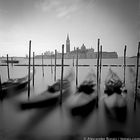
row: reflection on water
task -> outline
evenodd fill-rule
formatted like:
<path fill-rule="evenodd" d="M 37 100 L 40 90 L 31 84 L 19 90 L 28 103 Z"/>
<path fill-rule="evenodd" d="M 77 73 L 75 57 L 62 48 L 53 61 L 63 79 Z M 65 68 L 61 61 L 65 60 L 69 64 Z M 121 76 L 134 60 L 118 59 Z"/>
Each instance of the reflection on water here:
<path fill-rule="evenodd" d="M 108 68 L 103 66 L 102 71 L 102 78 L 100 94 L 100 100 L 98 108 L 95 107 L 86 117 L 79 116 L 73 116 L 65 106 L 66 101 L 65 100 L 62 106 L 56 105 L 49 107 L 37 109 L 25 110 L 20 110 L 17 107 L 18 102 L 28 99 L 28 94 L 26 89 L 24 90 L 18 91 L 16 96 L 3 100 L 3 102 L 0 102 L 0 139 L 9 140 L 37 140 L 41 139 L 41 140 L 45 139 L 70 140 L 83 140 L 85 136 L 86 138 L 91 137 L 108 137 L 106 136 L 115 137 L 119 136 L 122 137 L 140 137 L 139 131 L 140 129 L 140 112 L 139 108 L 140 106 L 140 102 L 137 100 L 137 109 L 135 113 L 133 110 L 133 100 L 134 102 L 133 94 L 134 96 L 132 81 L 131 83 L 129 70 L 126 67 L 126 88 L 128 89 L 127 106 L 128 113 L 127 114 L 127 118 L 125 122 L 120 122 L 114 119 L 109 118 L 104 109 L 101 98 L 104 96 L 104 81 L 107 74 Z M 45 76 L 43 79 L 42 72 L 42 67 L 36 67 L 35 84 L 34 88 L 31 81 L 31 92 L 30 99 L 36 96 L 42 92 L 47 89 L 48 85 L 50 85 L 54 82 L 53 80 L 54 78 L 51 72 L 51 67 L 45 67 Z M 27 67 L 10 67 L 10 71 L 11 77 L 15 78 L 17 77 L 21 77 L 27 74 Z M 83 80 L 87 73 L 89 69 L 88 67 L 79 67 L 79 80 L 78 78 L 79 84 Z M 2 82 L 7 80 L 7 76 L 6 71 L 6 67 L 0 67 L 0 72 L 2 76 Z M 113 67 L 112 69 L 123 79 L 123 67 Z M 61 67 L 57 67 L 57 78 L 60 78 Z M 64 70 L 65 74 L 69 69 L 69 67 L 65 67 Z M 87 63 L 93 64 L 94 62 L 90 59 Z M 73 84 L 74 86 L 73 91 L 70 93 L 73 94 L 75 87 L 75 80 Z M 70 64 L 73 61 L 68 60 Z M 119 63 L 116 59 L 115 62 Z"/>

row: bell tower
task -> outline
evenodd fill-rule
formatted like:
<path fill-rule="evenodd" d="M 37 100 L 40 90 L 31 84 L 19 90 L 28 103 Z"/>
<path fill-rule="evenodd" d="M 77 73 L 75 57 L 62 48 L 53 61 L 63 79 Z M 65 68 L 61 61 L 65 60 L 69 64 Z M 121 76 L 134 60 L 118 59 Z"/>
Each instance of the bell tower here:
<path fill-rule="evenodd" d="M 67 34 L 66 45 L 66 53 L 69 53 L 70 51 L 70 43 L 69 34 Z"/>

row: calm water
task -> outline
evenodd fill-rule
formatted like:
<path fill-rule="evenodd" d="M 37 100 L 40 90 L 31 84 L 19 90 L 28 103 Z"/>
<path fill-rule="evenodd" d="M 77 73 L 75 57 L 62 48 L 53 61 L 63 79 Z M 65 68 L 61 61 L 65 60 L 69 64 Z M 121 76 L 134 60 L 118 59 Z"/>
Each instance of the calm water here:
<path fill-rule="evenodd" d="M 106 137 L 113 131 L 117 131 L 122 134 L 119 134 L 126 137 L 140 137 L 140 132 L 139 134 L 140 126 L 140 108 L 139 110 L 140 104 L 138 100 L 137 104 L 137 108 L 136 112 L 133 111 L 134 91 L 133 93 L 134 87 L 134 83 L 133 78 L 129 71 L 128 66 L 126 69 L 126 87 L 128 90 L 128 95 L 127 99 L 128 103 L 128 112 L 127 119 L 125 123 L 121 123 L 115 120 L 111 120 L 105 116 L 101 98 L 104 94 L 103 89 L 104 91 L 104 82 L 107 75 L 108 69 L 110 67 L 102 67 L 102 77 L 100 97 L 99 107 L 94 109 L 86 118 L 79 117 L 75 117 L 71 116 L 70 112 L 65 107 L 66 102 L 65 100 L 62 106 L 56 106 L 48 108 L 37 109 L 27 110 L 23 111 L 18 108 L 18 104 L 20 101 L 27 100 L 27 90 L 18 91 L 21 93 L 16 96 L 6 99 L 2 102 L 0 102 L 0 140 L 24 140 L 55 139 L 69 139 L 67 140 L 73 139 L 78 140 L 76 139 L 82 140 L 89 137 Z M 35 87 L 32 86 L 32 80 L 31 83 L 31 98 L 37 95 L 46 90 L 47 86 L 52 84 L 54 81 L 54 70 L 51 74 L 51 67 L 44 67 L 45 75 L 43 78 L 42 74 L 42 67 L 36 67 L 35 80 Z M 13 66 L 15 67 L 10 66 L 10 77 L 13 78 L 21 77 L 27 74 L 28 71 L 26 66 Z M 82 81 L 89 71 L 89 67 L 79 67 L 78 84 Z M 115 64 L 119 64 L 117 65 L 123 64 L 123 59 L 121 58 L 119 59 L 104 59 L 103 64 L 110 65 Z M 7 67 L 4 66 L 0 66 L 0 73 L 2 82 L 7 81 Z M 83 64 L 90 65 L 96 72 L 96 68 L 93 66 L 96 64 L 96 60 L 89 59 L 87 60 L 79 60 L 79 64 Z M 119 76 L 123 81 L 123 67 L 111 67 Z M 130 65 L 136 64 L 136 59 L 132 59 L 128 58 L 126 63 Z M 61 72 L 61 67 L 57 67 L 57 79 L 60 78 Z M 65 65 L 66 64 L 72 65 L 73 60 L 69 59 L 64 61 Z M 24 59 L 20 59 L 20 64 L 28 64 L 28 60 Z M 71 67 L 64 67 L 64 75 L 69 71 Z M 35 60 L 35 64 L 41 64 L 41 59 Z M 44 60 L 44 64 L 51 64 L 50 60 Z M 57 60 L 57 64 L 61 64 L 61 60 Z M 73 84 L 75 90 L 75 80 Z M 53 62 L 54 65 L 54 59 Z"/>

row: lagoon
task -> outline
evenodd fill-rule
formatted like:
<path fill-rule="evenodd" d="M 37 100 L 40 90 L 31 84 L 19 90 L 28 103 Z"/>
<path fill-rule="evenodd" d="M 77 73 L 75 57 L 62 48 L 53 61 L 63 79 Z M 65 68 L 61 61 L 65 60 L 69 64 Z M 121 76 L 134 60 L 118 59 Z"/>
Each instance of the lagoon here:
<path fill-rule="evenodd" d="M 134 85 L 135 87 L 134 78 L 131 74 L 128 67 L 126 67 L 126 87 L 128 91 L 127 95 L 127 99 L 128 109 L 127 119 L 125 123 L 121 123 L 111 119 L 105 116 L 101 100 L 104 95 L 104 82 L 108 72 L 109 67 L 105 66 L 106 67 L 102 67 L 101 86 L 99 97 L 100 97 L 99 103 L 99 107 L 94 109 L 86 118 L 79 117 L 75 117 L 71 116 L 70 112 L 66 109 L 65 104 L 65 100 L 61 107 L 58 105 L 50 108 L 32 109 L 23 111 L 18 109 L 18 103 L 23 100 L 27 100 L 28 96 L 27 90 L 20 90 L 18 95 L 4 100 L 0 104 L 0 139 L 9 140 L 33 140 L 46 139 L 69 140 L 73 139 L 76 140 L 80 140 L 87 139 L 88 137 L 92 138 L 101 137 L 106 137 L 110 136 L 113 132 L 117 132 L 118 136 L 127 137 L 140 137 L 139 131 L 140 129 L 140 103 L 137 99 L 137 108 L 135 113 L 133 109 L 134 95 Z M 46 89 L 50 85 L 54 82 L 54 70 L 51 74 L 51 66 L 44 66 L 45 75 L 43 78 L 42 73 L 42 67 L 36 67 L 35 80 L 35 85 L 33 88 L 31 80 L 31 94 L 30 99 L 38 95 Z M 96 74 L 96 59 L 79 59 L 79 65 L 89 65 L 88 67 L 84 67 L 80 66 L 78 70 L 79 73 L 78 78 L 78 85 L 82 82 L 87 74 L 90 68 L 93 68 Z M 10 66 L 10 77 L 13 78 L 22 77 L 27 74 L 28 71 L 27 66 Z M 123 65 L 123 58 L 119 58 L 117 59 L 103 59 L 102 65 Z M 75 67 L 72 66 L 74 60 L 70 59 L 66 59 L 63 63 L 71 66 L 64 67 L 64 76 L 72 67 L 75 72 Z M 7 66 L 0 66 L 0 70 L 1 80 L 3 82 L 7 80 Z M 123 67 L 111 67 L 119 76 L 123 81 Z M 128 66 L 129 65 L 136 65 L 136 58 L 127 58 L 126 62 Z M 18 64 L 28 64 L 28 59 L 20 59 Z M 57 79 L 59 79 L 61 75 L 61 69 L 60 65 L 57 69 Z M 51 59 L 45 59 L 43 63 L 47 65 L 51 64 Z M 35 64 L 41 64 L 41 59 L 35 59 Z M 57 64 L 61 64 L 61 59 L 57 59 Z M 75 88 L 75 80 L 73 83 L 74 90 Z M 136 66 L 133 66 L 134 71 Z M 53 62 L 54 65 L 54 59 Z"/>

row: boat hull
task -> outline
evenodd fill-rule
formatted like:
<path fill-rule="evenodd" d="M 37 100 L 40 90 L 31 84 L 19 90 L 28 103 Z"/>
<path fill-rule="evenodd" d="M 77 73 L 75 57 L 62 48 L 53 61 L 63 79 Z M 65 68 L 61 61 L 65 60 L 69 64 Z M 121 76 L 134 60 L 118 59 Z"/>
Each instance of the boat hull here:
<path fill-rule="evenodd" d="M 126 121 L 127 113 L 127 106 L 125 98 L 121 95 L 116 94 L 118 93 L 113 93 L 115 94 L 108 96 L 104 98 L 104 102 L 105 110 L 106 113 L 109 118 L 117 120 L 121 122 L 125 122 Z"/>
<path fill-rule="evenodd" d="M 85 116 L 89 115 L 94 108 L 96 104 L 96 100 L 97 101 L 95 97 L 93 100 L 92 98 L 92 100 L 87 102 L 87 103 L 72 107 L 71 109 L 70 107 L 71 114 L 74 116 L 78 115 Z"/>
<path fill-rule="evenodd" d="M 70 110 L 71 114 L 75 116 L 75 115 L 86 116 L 92 111 L 93 108 L 94 110 L 95 105 L 97 102 L 97 93 L 96 76 L 93 70 L 92 71 L 88 73 L 87 77 L 85 79 L 79 86 L 77 90 L 68 100 L 66 104 L 67 109 Z"/>
<path fill-rule="evenodd" d="M 46 90 L 47 91 L 45 91 L 41 94 L 33 98 L 28 100 L 29 101 L 24 101 L 20 103 L 20 108 L 23 109 L 27 109 L 40 108 L 47 107 L 58 104 L 60 100 L 60 91 L 59 91 L 55 93 L 50 93 L 50 92 Z M 63 90 L 62 93 L 62 100 L 65 100 L 70 94 L 70 88 Z"/>
<path fill-rule="evenodd" d="M 2 83 L 2 90 L 0 94 L 0 99 L 3 100 L 4 98 L 13 96 L 17 94 L 18 93 L 20 93 L 18 91 L 22 89 L 26 89 L 26 88 L 28 84 L 28 76 L 26 76 L 22 78 L 11 79 L 6 82 Z M 30 81 L 32 79 L 33 75 L 33 73 L 31 73 Z"/>
<path fill-rule="evenodd" d="M 19 60 L 7 60 L 9 61 L 5 60 L 0 61 L 3 63 L 8 63 L 6 62 L 11 63 L 19 63 Z"/>

